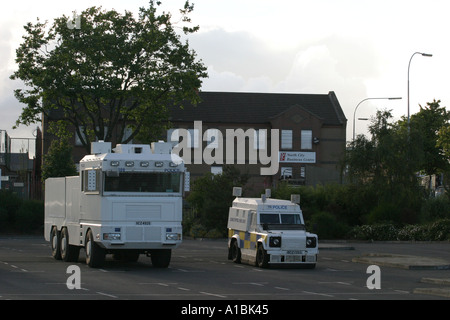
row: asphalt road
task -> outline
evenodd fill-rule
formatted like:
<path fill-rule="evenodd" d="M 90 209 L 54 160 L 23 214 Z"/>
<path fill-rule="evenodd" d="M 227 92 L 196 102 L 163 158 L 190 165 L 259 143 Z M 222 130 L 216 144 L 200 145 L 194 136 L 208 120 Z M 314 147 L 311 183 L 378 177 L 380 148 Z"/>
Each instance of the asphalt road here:
<path fill-rule="evenodd" d="M 450 270 L 406 270 L 394 267 L 380 266 L 380 289 L 369 289 L 366 282 L 372 273 L 367 273 L 368 264 L 352 262 L 353 258 L 370 253 L 386 253 L 405 254 L 450 260 L 450 243 L 356 243 L 328 246 L 322 242 L 318 262 L 315 269 L 281 268 L 259 269 L 254 266 L 235 264 L 227 260 L 227 240 L 184 240 L 182 245 L 172 253 L 172 260 L 168 269 L 153 268 L 150 259 L 142 255 L 136 263 L 127 263 L 115 261 L 109 256 L 104 267 L 100 269 L 89 268 L 84 262 L 84 249 L 80 253 L 79 263 L 67 263 L 55 260 L 51 257 L 49 244 L 41 237 L 0 237 L 0 300 L 97 300 L 101 299 L 116 300 L 181 300 L 185 301 L 204 300 L 219 300 L 223 301 L 248 300 L 263 302 L 274 300 L 350 300 L 403 300 L 450 299 L 446 297 L 432 294 L 414 293 L 420 288 L 438 287 L 442 285 L 421 282 L 425 278 L 450 278 Z M 77 273 L 68 268 L 74 265 L 78 267 L 81 283 L 79 288 L 69 289 L 77 283 L 72 277 Z M 352 246 L 355 250 L 345 250 L 347 246 Z"/>

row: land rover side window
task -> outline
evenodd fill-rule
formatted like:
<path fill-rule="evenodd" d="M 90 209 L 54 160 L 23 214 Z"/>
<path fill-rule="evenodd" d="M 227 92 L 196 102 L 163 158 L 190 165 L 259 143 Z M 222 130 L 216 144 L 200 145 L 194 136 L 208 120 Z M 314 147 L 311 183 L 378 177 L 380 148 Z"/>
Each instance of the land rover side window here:
<path fill-rule="evenodd" d="M 299 214 L 281 214 L 281 223 L 284 224 L 302 224 L 301 219 Z"/>
<path fill-rule="evenodd" d="M 180 192 L 180 184 L 181 173 L 157 172 L 120 172 L 119 174 L 111 175 L 106 174 L 105 179 L 104 192 L 142 192 L 165 193 L 176 193 Z"/>
<path fill-rule="evenodd" d="M 95 169 L 91 169 L 89 170 L 84 170 L 82 174 L 82 191 L 83 191 L 87 193 L 93 192 L 91 193 L 98 193 L 100 189 L 100 171 Z"/>

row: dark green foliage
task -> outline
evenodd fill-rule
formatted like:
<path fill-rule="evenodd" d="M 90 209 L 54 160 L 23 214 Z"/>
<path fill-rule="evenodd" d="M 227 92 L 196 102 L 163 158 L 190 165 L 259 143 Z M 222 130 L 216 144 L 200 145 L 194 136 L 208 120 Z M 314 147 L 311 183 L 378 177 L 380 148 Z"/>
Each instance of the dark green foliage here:
<path fill-rule="evenodd" d="M 10 191 L 0 190 L 0 232 L 7 233 L 41 233 L 43 229 L 44 219 L 44 205 L 43 201 L 29 200 L 23 200 Z"/>
<path fill-rule="evenodd" d="M 194 214 L 185 223 L 191 225 L 193 236 L 201 237 L 209 231 L 214 229 L 221 230 L 225 236 L 229 209 L 234 199 L 232 192 L 233 187 L 240 186 L 244 186 L 248 179 L 246 175 L 241 174 L 239 170 L 232 166 L 223 166 L 223 173 L 218 175 L 207 174 L 202 177 L 195 180 L 190 194 L 187 199 L 192 208 Z"/>
<path fill-rule="evenodd" d="M 384 224 L 364 225 L 355 227 L 349 232 L 348 237 L 349 239 L 381 241 L 394 241 L 398 240 L 405 241 L 446 241 L 450 240 L 450 219 L 442 219 L 433 222 L 420 225 L 406 225 L 402 227 L 397 227 L 392 224 Z"/>
<path fill-rule="evenodd" d="M 450 199 L 445 196 L 439 196 L 441 197 L 431 198 L 424 202 L 421 209 L 422 221 L 432 221 L 440 219 L 450 219 Z"/>
<path fill-rule="evenodd" d="M 308 231 L 311 232 L 316 233 L 320 239 L 344 239 L 349 229 L 348 225 L 341 221 L 333 214 L 329 212 L 324 211 L 320 211 L 312 215 L 310 221 L 306 221 L 306 226 Z"/>
<path fill-rule="evenodd" d="M 22 204 L 17 213 L 15 220 L 16 230 L 21 233 L 28 233 L 43 232 L 44 214 L 44 207 L 42 201 L 32 200 L 26 200 Z"/>
<path fill-rule="evenodd" d="M 141 7 L 136 18 L 128 10 L 122 14 L 114 10 L 107 11 L 99 7 L 91 7 L 81 12 L 79 27 L 69 28 L 72 17 L 63 16 L 55 19 L 51 25 L 46 22 L 27 23 L 24 27 L 26 32 L 16 54 L 17 69 L 10 78 L 24 82 L 27 88 L 14 90 L 16 98 L 25 105 L 16 124 L 28 125 L 41 120 L 42 114 L 48 115 L 54 110 L 58 110 L 62 121 L 74 127 L 86 151 L 90 152 L 90 142 L 98 140 L 110 141 L 114 138 L 119 143 L 127 143 L 139 136 L 140 140 L 148 142 L 159 136 L 167 124 L 169 115 L 168 107 L 188 101 L 194 104 L 199 102 L 198 91 L 202 83 L 201 79 L 207 77 L 206 66 L 198 60 L 196 54 L 177 32 L 178 27 L 188 34 L 198 31 L 198 26 L 190 27 L 189 15 L 194 8 L 186 0 L 179 22 L 172 22 L 172 14 L 164 12 L 157 13 L 160 2 L 149 1 L 148 7 Z"/>
<path fill-rule="evenodd" d="M 10 229 L 14 225 L 15 221 L 15 215 L 18 211 L 23 202 L 23 200 L 13 193 L 9 191 L 4 190 L 0 190 L 0 231 L 6 231 Z"/>
<path fill-rule="evenodd" d="M 66 139 L 61 138 L 60 140 L 53 140 L 50 146 L 48 153 L 44 157 L 42 167 L 42 179 L 44 182 L 47 178 L 54 177 L 61 177 L 78 175 L 75 165 L 72 158 L 72 148 Z"/>

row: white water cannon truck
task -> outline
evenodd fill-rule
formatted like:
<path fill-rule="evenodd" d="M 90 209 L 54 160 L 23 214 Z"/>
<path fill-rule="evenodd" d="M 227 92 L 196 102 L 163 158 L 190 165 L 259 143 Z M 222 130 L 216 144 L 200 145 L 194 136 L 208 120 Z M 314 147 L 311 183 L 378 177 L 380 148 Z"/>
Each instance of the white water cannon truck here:
<path fill-rule="evenodd" d="M 74 262 L 78 261 L 80 249 L 84 247 L 86 254 L 86 263 L 91 267 L 101 267 L 104 263 L 106 254 L 113 254 L 115 259 L 130 261 L 137 261 L 140 254 L 150 255 L 153 267 L 168 267 L 171 259 L 171 250 L 178 247 L 182 241 L 182 202 L 185 168 L 182 158 L 171 153 L 172 143 L 158 142 L 148 145 L 133 144 L 119 145 L 111 151 L 111 142 L 93 142 L 91 148 L 92 154 L 84 157 L 80 162 L 80 176 L 50 178 L 45 181 L 45 217 L 44 238 L 51 243 L 52 255 L 55 259 Z"/>
<path fill-rule="evenodd" d="M 286 200 L 270 199 L 270 189 L 260 198 L 241 198 L 242 189 L 235 187 L 232 194 L 236 197 L 229 210 L 228 225 L 228 259 L 238 263 L 244 262 L 264 268 L 274 265 L 295 265 L 307 268 L 315 268 L 318 254 L 318 235 L 306 232 L 302 211 L 299 205 L 300 195 L 291 195 L 291 201 Z"/>

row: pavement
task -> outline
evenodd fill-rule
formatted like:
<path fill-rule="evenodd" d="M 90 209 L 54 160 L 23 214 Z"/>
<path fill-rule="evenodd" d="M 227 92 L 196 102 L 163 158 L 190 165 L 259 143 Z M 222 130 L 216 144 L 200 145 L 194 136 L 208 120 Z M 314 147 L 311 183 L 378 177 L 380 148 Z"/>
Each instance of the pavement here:
<path fill-rule="evenodd" d="M 363 263 L 373 265 L 384 266 L 412 270 L 450 270 L 450 262 L 442 259 L 417 256 L 379 253 L 373 253 L 362 256 L 353 258 L 351 262 Z M 450 299 L 450 278 L 422 278 L 420 282 L 432 284 L 437 286 L 425 288 L 418 288 L 414 289 L 413 293 L 420 294 L 425 294 L 445 297 Z"/>
<path fill-rule="evenodd" d="M 369 253 L 352 259 L 352 262 L 361 263 L 372 265 L 391 267 L 412 270 L 450 270 L 450 261 L 442 259 L 410 255 L 404 255 L 385 253 Z M 434 287 L 424 288 L 416 288 L 413 292 L 417 294 L 425 294 L 445 297 L 450 299 L 450 278 L 422 278 L 420 282 L 434 285 Z M 354 247 L 347 243 L 319 243 L 319 250 L 355 250 Z"/>
<path fill-rule="evenodd" d="M 412 270 L 446 270 L 450 269 L 450 262 L 442 259 L 436 258 L 423 257 L 410 255 L 404 255 L 381 253 L 371 253 L 366 255 L 358 257 L 353 258 L 352 261 L 355 262 L 370 264 L 375 264 L 381 266 L 393 267 Z"/>
<path fill-rule="evenodd" d="M 319 250 L 355 250 L 355 248 L 347 243 L 331 242 L 332 243 L 328 242 L 323 243 L 319 242 Z"/>

